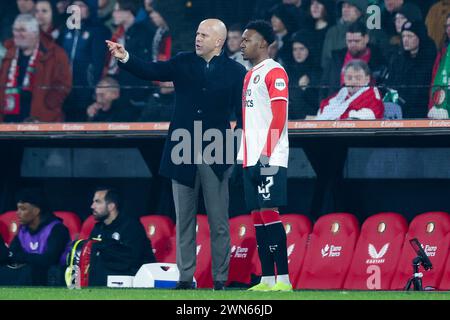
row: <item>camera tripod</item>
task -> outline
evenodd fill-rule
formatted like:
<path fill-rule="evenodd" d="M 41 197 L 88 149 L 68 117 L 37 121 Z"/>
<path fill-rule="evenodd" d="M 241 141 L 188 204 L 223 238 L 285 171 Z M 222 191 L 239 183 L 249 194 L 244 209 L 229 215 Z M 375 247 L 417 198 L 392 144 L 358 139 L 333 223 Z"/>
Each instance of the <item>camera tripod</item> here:
<path fill-rule="evenodd" d="M 406 291 L 409 291 L 412 285 L 415 291 L 423 291 L 422 280 L 423 275 L 419 270 L 419 266 L 423 263 L 422 259 L 419 255 L 418 257 L 414 258 L 412 262 L 413 270 L 413 276 L 408 280 L 406 285 L 405 288 Z"/>

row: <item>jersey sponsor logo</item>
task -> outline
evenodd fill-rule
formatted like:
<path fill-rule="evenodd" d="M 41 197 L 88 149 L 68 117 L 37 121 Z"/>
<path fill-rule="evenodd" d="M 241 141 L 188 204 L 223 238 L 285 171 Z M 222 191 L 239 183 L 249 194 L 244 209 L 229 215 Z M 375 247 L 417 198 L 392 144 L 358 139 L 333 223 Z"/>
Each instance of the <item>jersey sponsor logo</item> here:
<path fill-rule="evenodd" d="M 368 253 L 369 255 L 372 259 L 365 260 L 367 264 L 380 264 L 385 262 L 385 259 L 382 259 L 385 255 L 388 250 L 390 243 L 386 243 L 380 250 L 379 253 L 376 249 L 374 245 L 369 243 L 368 248 Z"/>
<path fill-rule="evenodd" d="M 275 88 L 280 91 L 283 91 L 286 87 L 286 83 L 284 79 L 280 78 L 279 78 L 275 80 Z"/>
<path fill-rule="evenodd" d="M 341 254 L 342 246 L 337 246 L 326 244 L 324 248 L 321 249 L 321 252 L 322 258 L 329 257 L 339 257 Z"/>

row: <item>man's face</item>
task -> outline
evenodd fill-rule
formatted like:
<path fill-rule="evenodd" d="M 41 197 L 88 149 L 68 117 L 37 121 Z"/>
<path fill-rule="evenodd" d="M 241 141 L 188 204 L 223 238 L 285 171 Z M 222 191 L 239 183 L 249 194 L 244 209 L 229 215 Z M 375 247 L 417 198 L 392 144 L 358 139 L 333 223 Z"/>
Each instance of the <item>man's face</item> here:
<path fill-rule="evenodd" d="M 50 25 L 52 22 L 52 9 L 49 2 L 37 2 L 36 7 L 35 16 L 40 26 L 46 25 Z"/>
<path fill-rule="evenodd" d="M 309 54 L 309 51 L 302 43 L 296 42 L 293 43 L 292 51 L 295 62 L 300 63 L 304 62 L 307 58 Z"/>
<path fill-rule="evenodd" d="M 36 44 L 38 40 L 39 36 L 38 32 L 29 31 L 26 24 L 20 22 L 13 25 L 13 35 L 15 46 L 22 50 L 27 49 L 33 48 Z"/>
<path fill-rule="evenodd" d="M 228 49 L 231 53 L 235 53 L 239 51 L 240 49 L 240 44 L 242 39 L 242 35 L 241 32 L 237 31 L 230 31 L 228 32 L 227 45 Z"/>
<path fill-rule="evenodd" d="M 385 7 L 388 12 L 392 12 L 396 9 L 400 8 L 403 4 L 404 0 L 384 0 Z"/>
<path fill-rule="evenodd" d="M 404 23 L 407 22 L 407 18 L 402 14 L 400 13 L 396 13 L 395 18 L 395 24 L 396 32 L 400 34 L 401 33 L 401 29 Z"/>
<path fill-rule="evenodd" d="M 361 17 L 361 12 L 354 6 L 348 3 L 344 2 L 342 6 L 342 18 L 344 22 L 350 23 L 354 22 L 359 19 L 360 15 Z"/>
<path fill-rule="evenodd" d="M 403 46 L 406 52 L 407 51 L 413 52 L 416 51 L 418 49 L 420 41 L 419 39 L 413 32 L 409 31 L 403 31 L 402 34 L 402 38 Z"/>
<path fill-rule="evenodd" d="M 350 95 L 352 95 L 357 92 L 360 88 L 368 85 L 370 81 L 370 76 L 365 74 L 364 70 L 360 69 L 361 70 L 354 70 L 356 69 L 351 67 L 346 70 L 346 71 L 344 75 L 344 83 L 348 90 Z"/>
<path fill-rule="evenodd" d="M 17 214 L 18 220 L 21 225 L 27 225 L 31 223 L 39 214 L 40 213 L 40 209 L 31 204 L 27 202 L 21 202 L 17 203 Z"/>
<path fill-rule="evenodd" d="M 108 84 L 100 82 L 96 89 L 96 102 L 106 107 L 111 105 L 112 101 L 113 101 L 118 98 L 118 90 L 119 89 L 115 88 L 108 87 Z"/>
<path fill-rule="evenodd" d="M 22 14 L 27 13 L 32 13 L 34 9 L 35 4 L 34 4 L 33 0 L 17 0 L 16 2 L 20 13 Z"/>
<path fill-rule="evenodd" d="M 197 30 L 196 34 L 195 43 L 195 50 L 197 55 L 201 57 L 207 56 L 213 52 L 219 44 L 218 43 L 218 38 L 217 34 L 213 31 L 212 27 L 205 23 L 200 23 Z"/>
<path fill-rule="evenodd" d="M 346 42 L 347 48 L 350 53 L 353 57 L 357 57 L 361 54 L 364 53 L 367 48 L 367 45 L 369 40 L 367 35 L 364 35 L 364 36 L 360 33 L 353 33 L 347 32 L 346 35 Z"/>
<path fill-rule="evenodd" d="M 95 220 L 99 221 L 103 221 L 108 218 L 109 214 L 108 206 L 105 200 L 105 196 L 107 191 L 97 191 L 94 196 L 92 205 L 91 206 L 92 212 Z"/>
<path fill-rule="evenodd" d="M 263 41 L 262 36 L 258 34 L 255 30 L 247 29 L 243 32 L 241 44 L 240 46 L 244 61 L 245 60 L 251 60 L 256 58 L 258 53 L 258 51 L 261 46 Z"/>

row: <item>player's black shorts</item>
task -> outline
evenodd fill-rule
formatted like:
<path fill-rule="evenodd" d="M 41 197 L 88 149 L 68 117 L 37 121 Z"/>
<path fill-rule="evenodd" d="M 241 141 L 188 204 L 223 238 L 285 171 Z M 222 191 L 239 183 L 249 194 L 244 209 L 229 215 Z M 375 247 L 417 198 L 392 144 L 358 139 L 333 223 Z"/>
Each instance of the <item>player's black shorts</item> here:
<path fill-rule="evenodd" d="M 243 178 L 245 197 L 246 206 L 249 211 L 262 208 L 271 208 L 285 206 L 287 203 L 287 168 L 276 166 L 269 166 L 263 167 L 259 162 L 254 166 L 252 166 L 243 168 Z"/>

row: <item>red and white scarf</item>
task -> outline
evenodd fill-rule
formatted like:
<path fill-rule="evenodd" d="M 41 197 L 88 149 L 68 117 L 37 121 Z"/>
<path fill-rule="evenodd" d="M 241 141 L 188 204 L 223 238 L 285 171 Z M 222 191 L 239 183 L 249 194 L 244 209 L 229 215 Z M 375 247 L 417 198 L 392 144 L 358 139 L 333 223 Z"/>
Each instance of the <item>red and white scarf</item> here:
<path fill-rule="evenodd" d="M 5 100 L 4 105 L 3 114 L 12 115 L 20 115 L 20 93 L 23 91 L 30 91 L 32 90 L 36 68 L 36 62 L 39 52 L 39 48 L 36 48 L 33 52 L 28 62 L 25 75 L 21 87 L 18 83 L 19 71 L 18 61 L 19 55 L 19 49 L 16 49 L 15 55 L 11 63 L 8 74 L 8 78 L 5 91 Z"/>

